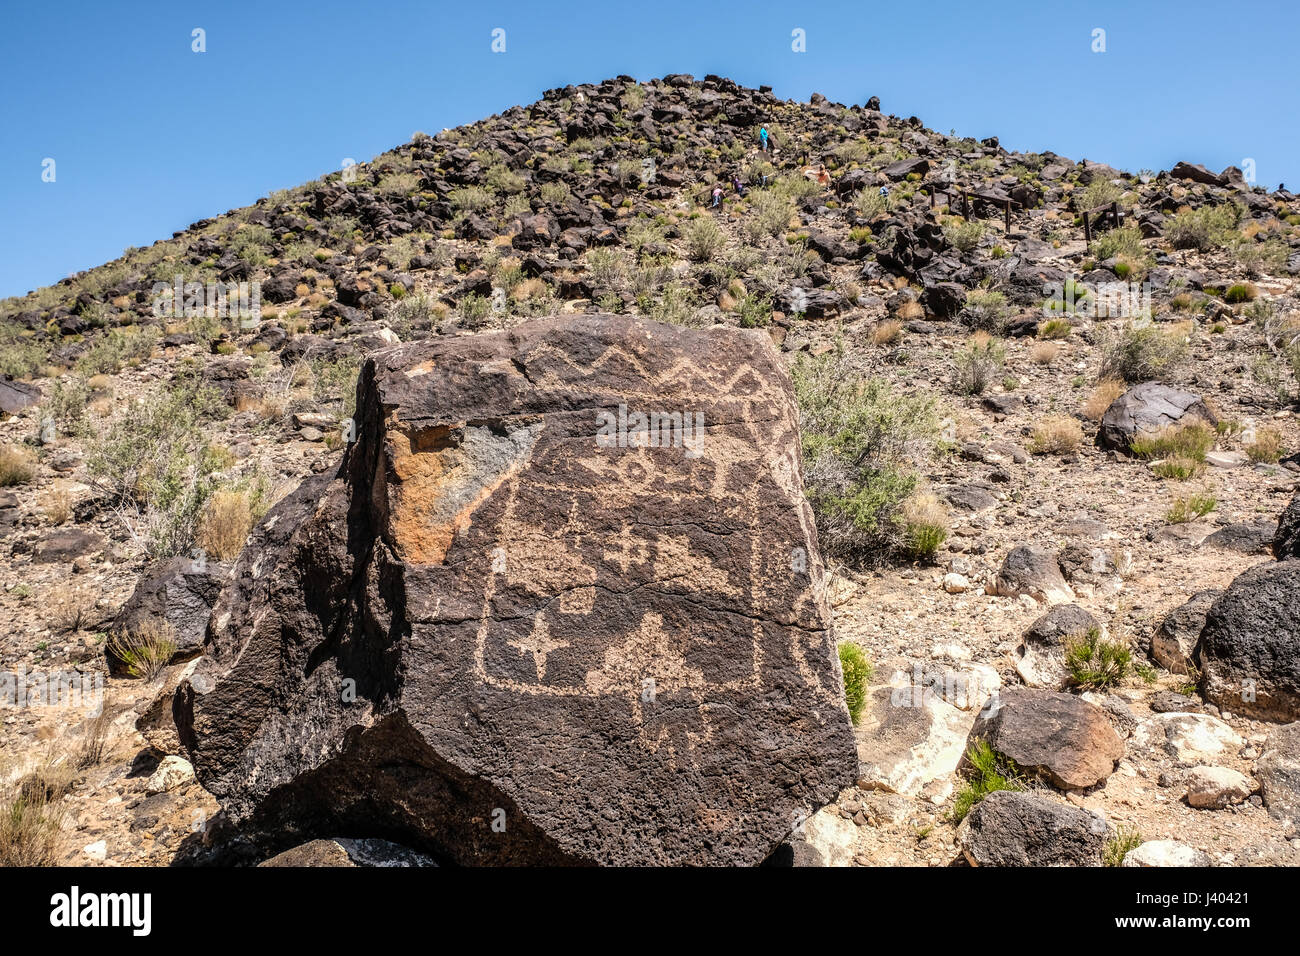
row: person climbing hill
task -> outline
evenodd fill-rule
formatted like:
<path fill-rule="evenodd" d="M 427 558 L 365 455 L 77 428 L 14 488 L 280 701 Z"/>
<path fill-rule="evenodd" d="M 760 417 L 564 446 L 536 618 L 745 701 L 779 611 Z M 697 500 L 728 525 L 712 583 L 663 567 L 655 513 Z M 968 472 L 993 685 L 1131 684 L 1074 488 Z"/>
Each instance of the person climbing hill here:
<path fill-rule="evenodd" d="M 720 207 L 723 194 L 723 189 L 721 185 L 716 185 L 712 191 L 712 203 L 710 208 L 715 208 Z"/>
<path fill-rule="evenodd" d="M 741 182 L 738 175 L 733 175 L 732 180 L 732 184 L 736 192 L 739 196 L 744 197 L 747 191 Z"/>
<path fill-rule="evenodd" d="M 765 126 L 760 128 L 759 134 L 760 146 L 761 150 L 765 153 L 768 151 L 769 141 L 769 134 Z"/>

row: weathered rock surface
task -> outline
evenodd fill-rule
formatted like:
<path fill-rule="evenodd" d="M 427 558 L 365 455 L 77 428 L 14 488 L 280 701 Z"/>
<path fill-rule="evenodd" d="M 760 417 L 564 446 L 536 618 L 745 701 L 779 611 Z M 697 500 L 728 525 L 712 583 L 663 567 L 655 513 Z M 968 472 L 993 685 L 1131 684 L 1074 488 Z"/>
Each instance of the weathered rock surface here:
<path fill-rule="evenodd" d="M 1213 861 L 1209 855 L 1186 844 L 1171 840 L 1156 840 L 1143 843 L 1126 854 L 1121 866 L 1134 868 L 1145 867 L 1199 867 L 1212 865 Z"/>
<path fill-rule="evenodd" d="M 1187 779 L 1187 801 L 1190 806 L 1203 809 L 1219 809 L 1243 802 L 1257 789 L 1257 785 L 1246 775 L 1232 769 L 1218 766 L 1202 766 L 1191 769 Z"/>
<path fill-rule="evenodd" d="M 1199 640 L 1209 609 L 1222 592 L 1217 590 L 1207 589 L 1196 593 L 1185 603 L 1167 614 L 1156 632 L 1152 637 L 1151 652 L 1153 658 L 1172 673 L 1189 674 L 1195 669 Z"/>
<path fill-rule="evenodd" d="M 1300 829 L 1300 721 L 1276 728 L 1269 733 L 1262 753 L 1254 768 L 1254 772 L 1259 781 L 1262 799 L 1270 815 L 1276 819 L 1290 822 L 1294 826 Z"/>
<path fill-rule="evenodd" d="M 1300 558 L 1300 493 L 1297 493 L 1280 516 L 1272 544 L 1272 550 L 1275 557 L 1280 560 Z"/>
<path fill-rule="evenodd" d="M 230 568 L 220 563 L 197 562 L 185 557 L 173 557 L 142 572 L 135 590 L 114 619 L 112 629 L 115 634 L 132 634 L 153 625 L 166 625 L 176 645 L 173 661 L 185 660 L 198 654 L 202 646 L 210 613 Z M 111 642 L 106 653 L 113 672 L 121 670 L 122 663 L 112 652 Z"/>
<path fill-rule="evenodd" d="M 1075 596 L 1063 575 L 1056 555 L 1049 549 L 1034 545 L 1020 545 L 1009 552 L 990 589 L 990 593 L 1011 597 L 1027 595 L 1041 603 L 1054 604 L 1072 601 Z"/>
<path fill-rule="evenodd" d="M 1160 753 L 1173 758 L 1176 763 L 1185 766 L 1213 760 L 1222 754 L 1240 748 L 1245 742 L 1231 727 L 1221 720 L 1208 714 L 1176 712 L 1167 712 L 1155 715 L 1139 723 L 1131 739 L 1131 746 L 1139 752 Z"/>
<path fill-rule="evenodd" d="M 258 865 L 262 867 L 419 867 L 436 866 L 434 859 L 401 846 L 381 839 L 359 839 L 334 838 L 314 840 L 282 852 Z"/>
<path fill-rule="evenodd" d="M 1203 697 L 1229 712 L 1280 722 L 1300 720 L 1300 559 L 1259 565 L 1238 576 L 1210 608 L 1200 640 Z"/>
<path fill-rule="evenodd" d="M 1131 388 L 1118 397 L 1107 410 L 1102 419 L 1098 440 L 1103 447 L 1127 451 L 1135 438 L 1157 434 L 1170 426 L 1196 420 L 1215 425 L 1217 420 L 1199 396 L 1156 382 L 1145 382 Z"/>
<path fill-rule="evenodd" d="M 1032 623 L 1023 635 L 1021 644 L 1017 650 L 1018 659 L 1016 669 L 1027 685 L 1061 691 L 1068 685 L 1070 675 L 1064 660 L 1067 642 L 1084 637 L 1093 629 L 1100 631 L 1100 624 L 1088 611 L 1076 604 L 1057 605 Z"/>
<path fill-rule="evenodd" d="M 996 791 L 983 799 L 962 822 L 958 830 L 957 839 L 962 853 L 972 866 L 1099 866 L 1109 830 L 1105 820 L 1093 812 L 1060 803 L 1046 796 L 1016 791 Z"/>
<path fill-rule="evenodd" d="M 368 358 L 358 384 L 356 435 L 336 475 L 311 478 L 270 512 L 253 534 L 212 614 L 204 657 L 176 698 L 177 725 L 200 779 L 235 824 L 282 846 L 364 825 L 423 852 L 462 863 L 759 864 L 811 813 L 854 782 L 857 764 L 829 620 L 811 510 L 804 499 L 792 388 L 765 335 L 721 329 L 691 330 L 616 317 L 585 316 L 528 323 L 507 333 L 439 339 L 387 349 Z M 649 442 L 639 414 L 694 416 L 696 423 Z"/>
<path fill-rule="evenodd" d="M 1123 743 L 1102 709 L 1071 695 L 1033 688 L 1012 688 L 1004 692 L 982 712 L 970 731 L 969 744 L 983 739 L 997 752 L 1010 759 L 1024 772 L 1039 776 L 1062 790 L 1085 789 L 1104 781 L 1113 771 L 1124 750 Z"/>

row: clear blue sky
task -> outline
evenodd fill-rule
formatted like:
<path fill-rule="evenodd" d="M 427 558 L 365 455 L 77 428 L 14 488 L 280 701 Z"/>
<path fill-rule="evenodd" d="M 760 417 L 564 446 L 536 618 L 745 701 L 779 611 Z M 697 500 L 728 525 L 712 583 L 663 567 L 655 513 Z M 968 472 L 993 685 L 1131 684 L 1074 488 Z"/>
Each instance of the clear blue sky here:
<path fill-rule="evenodd" d="M 337 169 L 345 156 L 364 162 L 420 130 L 435 133 L 537 99 L 544 89 L 628 74 L 643 80 L 673 72 L 724 74 L 745 85 L 771 84 L 779 97 L 804 100 L 814 91 L 848 104 L 879 95 L 885 112 L 918 116 L 931 128 L 981 137 L 997 134 L 1008 149 L 1047 150 L 1129 169 L 1167 168 L 1181 158 L 1217 169 L 1253 157 L 1260 184 L 1300 186 L 1300 137 L 1296 123 L 1300 7 L 1292 2 L 987 2 L 951 0 L 881 4 L 858 0 L 819 2 L 547 2 L 243 2 L 123 2 L 44 0 L 7 4 L 0 42 L 5 75 L 0 145 L 0 296 L 22 293 L 166 236 L 192 222 Z M 207 53 L 191 52 L 191 30 L 205 29 Z M 491 30 L 506 29 L 506 53 L 491 52 Z M 806 53 L 791 52 L 791 30 L 806 31 Z M 1106 53 L 1092 53 L 1094 28 L 1106 30 Z M 55 183 L 42 182 L 42 161 L 55 159 Z"/>

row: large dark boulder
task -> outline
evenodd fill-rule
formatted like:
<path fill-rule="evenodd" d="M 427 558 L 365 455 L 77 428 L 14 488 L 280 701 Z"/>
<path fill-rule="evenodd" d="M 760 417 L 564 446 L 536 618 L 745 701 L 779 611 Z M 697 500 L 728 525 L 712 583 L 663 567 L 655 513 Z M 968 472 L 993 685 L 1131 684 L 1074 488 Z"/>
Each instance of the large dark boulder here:
<path fill-rule="evenodd" d="M 1300 494 L 1296 494 L 1280 516 L 1272 544 L 1272 551 L 1275 557 L 1281 560 L 1300 558 Z"/>
<path fill-rule="evenodd" d="M 996 791 L 983 799 L 964 819 L 958 832 L 958 843 L 965 858 L 972 866 L 1099 866 L 1109 833 L 1108 825 L 1100 815 L 1081 808 L 1065 805 L 1040 794 L 1011 791 Z"/>
<path fill-rule="evenodd" d="M 1215 427 L 1217 420 L 1199 396 L 1151 380 L 1134 386 L 1116 398 L 1103 416 L 1097 442 L 1103 446 L 1127 452 L 1135 438 L 1154 435 L 1169 427 L 1198 420 Z"/>
<path fill-rule="evenodd" d="M 1088 702 L 1065 693 L 1020 687 L 1008 689 L 984 707 L 970 732 L 969 744 L 983 740 L 996 752 L 1013 762 L 1022 771 L 1041 778 L 1062 790 L 1077 790 L 1094 786 L 1109 777 L 1123 753 L 1123 744 L 1103 710 Z M 969 766 L 968 756 L 963 756 L 961 766 Z"/>
<path fill-rule="evenodd" d="M 443 338 L 382 350 L 366 360 L 358 385 L 356 435 L 336 474 L 311 478 L 270 512 L 253 534 L 214 610 L 204 657 L 175 699 L 176 723 L 199 778 L 234 825 L 272 849 L 340 833 L 370 832 L 458 863 L 758 864 L 803 820 L 856 780 L 857 760 L 829 618 L 811 510 L 803 498 L 797 422 L 790 381 L 765 334 L 723 329 L 691 330 L 606 315 L 528 322 L 507 333 Z M 667 415 L 691 415 L 702 429 L 671 431 Z M 642 413 L 654 413 L 662 441 L 645 442 Z"/>
<path fill-rule="evenodd" d="M 1281 722 L 1300 721 L 1300 559 L 1261 564 L 1239 575 L 1210 608 L 1200 638 L 1200 660 L 1202 671 L 1202 691 L 1206 699 L 1224 710 L 1250 717 Z"/>

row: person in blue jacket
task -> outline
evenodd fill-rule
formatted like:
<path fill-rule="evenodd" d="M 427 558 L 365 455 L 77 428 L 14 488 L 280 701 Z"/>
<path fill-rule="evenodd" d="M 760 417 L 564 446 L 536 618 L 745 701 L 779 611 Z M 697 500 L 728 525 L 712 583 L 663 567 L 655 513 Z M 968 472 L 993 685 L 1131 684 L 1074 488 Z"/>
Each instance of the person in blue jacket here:
<path fill-rule="evenodd" d="M 759 135 L 761 150 L 766 153 L 768 151 L 769 135 L 765 127 L 760 127 Z"/>

